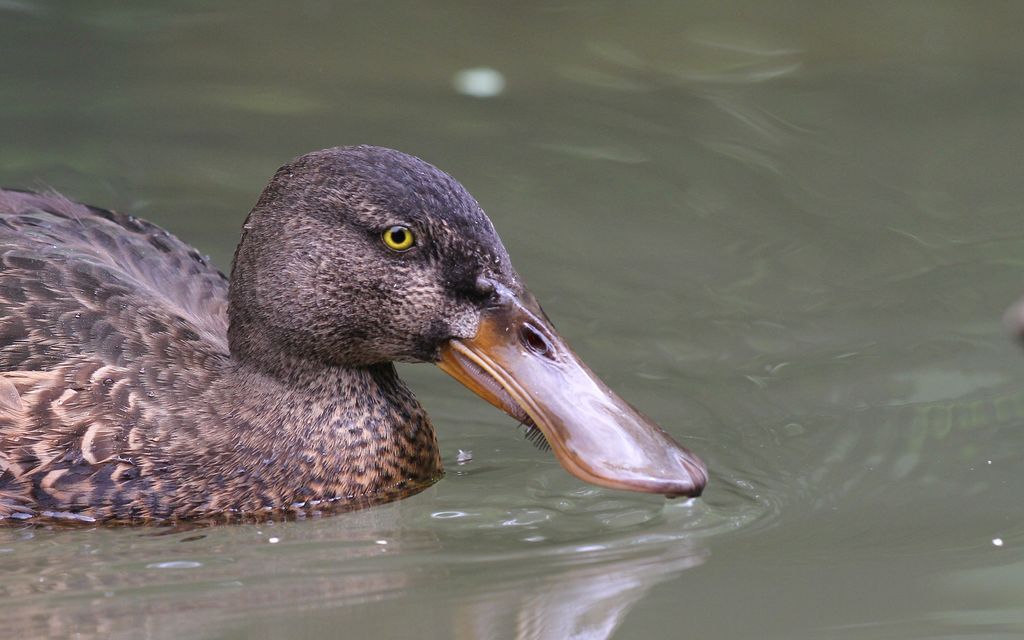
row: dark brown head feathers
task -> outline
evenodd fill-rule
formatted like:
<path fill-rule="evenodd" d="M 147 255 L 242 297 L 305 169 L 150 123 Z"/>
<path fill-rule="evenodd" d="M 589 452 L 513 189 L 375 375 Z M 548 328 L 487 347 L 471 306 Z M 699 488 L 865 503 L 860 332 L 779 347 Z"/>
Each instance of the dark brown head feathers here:
<path fill-rule="evenodd" d="M 340 366 L 357 366 L 394 361 L 434 360 L 438 344 L 451 336 L 473 335 L 478 302 L 475 282 L 482 275 L 519 287 L 514 272 L 497 234 L 475 200 L 450 176 L 421 160 L 389 149 L 364 146 L 327 149 L 302 156 L 278 170 L 248 217 L 234 261 L 229 309 L 231 350 L 239 357 L 263 360 L 281 347 L 295 356 Z M 395 224 L 407 227 L 416 239 L 412 248 L 399 254 L 385 246 L 380 236 Z"/>
<path fill-rule="evenodd" d="M 517 291 L 521 285 L 493 228 L 474 199 L 453 178 L 420 160 L 391 150 L 365 146 L 328 149 L 300 157 L 278 170 L 246 220 L 229 283 L 195 250 L 154 225 L 130 216 L 74 203 L 59 195 L 0 191 L 0 518 L 41 517 L 128 521 L 202 517 L 241 518 L 390 499 L 425 487 L 442 474 L 433 428 L 422 409 L 394 372 L 392 360 L 435 360 L 439 343 L 449 337 L 472 335 L 493 281 Z M 380 234 L 397 224 L 415 234 L 415 246 L 401 253 L 386 247 Z"/>

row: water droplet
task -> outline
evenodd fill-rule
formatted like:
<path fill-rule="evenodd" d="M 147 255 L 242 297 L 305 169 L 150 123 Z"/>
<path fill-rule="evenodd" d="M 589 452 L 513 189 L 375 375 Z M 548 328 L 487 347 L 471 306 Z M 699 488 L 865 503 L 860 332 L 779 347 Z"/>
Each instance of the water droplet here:
<path fill-rule="evenodd" d="M 151 569 L 189 569 L 201 567 L 202 563 L 195 561 L 169 561 L 167 562 L 153 563 L 146 565 L 146 568 Z"/>
<path fill-rule="evenodd" d="M 783 428 L 784 432 L 789 436 L 793 437 L 801 435 L 805 433 L 805 429 L 803 425 L 795 422 L 787 423 Z"/>
<path fill-rule="evenodd" d="M 595 551 L 601 551 L 607 548 L 603 545 L 582 545 L 575 548 L 575 551 L 582 553 L 590 552 Z"/>
<path fill-rule="evenodd" d="M 460 511 L 444 511 L 440 512 L 432 513 L 431 517 L 435 519 L 450 519 L 464 517 L 468 514 Z"/>

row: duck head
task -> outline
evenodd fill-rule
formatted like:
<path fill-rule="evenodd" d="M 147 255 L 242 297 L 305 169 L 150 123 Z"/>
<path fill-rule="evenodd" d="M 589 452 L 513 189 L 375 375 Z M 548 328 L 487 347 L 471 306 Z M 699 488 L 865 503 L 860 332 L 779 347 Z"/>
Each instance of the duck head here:
<path fill-rule="evenodd" d="M 390 149 L 361 146 L 327 149 L 299 157 L 276 172 L 246 222 L 234 262 L 229 308 L 229 341 L 233 356 L 283 375 L 285 359 L 299 358 L 334 367 L 369 367 L 394 361 L 434 363 L 493 405 L 541 433 L 565 469 L 585 481 L 612 488 L 677 496 L 699 496 L 707 480 L 707 469 L 698 458 L 604 385 L 570 349 L 515 271 L 493 225 L 470 194 L 449 175 L 416 158 Z"/>

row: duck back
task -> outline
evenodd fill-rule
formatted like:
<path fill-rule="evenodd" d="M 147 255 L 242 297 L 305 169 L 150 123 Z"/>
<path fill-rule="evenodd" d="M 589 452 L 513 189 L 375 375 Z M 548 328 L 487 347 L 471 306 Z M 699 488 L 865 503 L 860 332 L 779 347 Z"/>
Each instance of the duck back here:
<path fill-rule="evenodd" d="M 140 514 L 152 509 L 138 500 L 149 489 L 133 481 L 140 462 L 122 453 L 143 448 L 142 438 L 160 438 L 139 426 L 161 421 L 174 426 L 173 415 L 183 410 L 229 357 L 227 343 L 227 281 L 200 253 L 157 226 L 134 217 L 76 203 L 60 195 L 0 190 L 0 517 L 36 512 L 70 513 L 78 505 L 127 505 L 133 501 Z"/>

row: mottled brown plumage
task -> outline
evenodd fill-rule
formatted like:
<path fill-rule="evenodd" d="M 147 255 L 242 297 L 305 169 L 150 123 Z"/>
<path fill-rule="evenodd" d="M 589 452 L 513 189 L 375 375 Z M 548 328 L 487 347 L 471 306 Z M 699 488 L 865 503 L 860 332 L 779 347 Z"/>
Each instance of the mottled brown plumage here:
<path fill-rule="evenodd" d="M 496 406 L 543 433 L 566 470 L 587 481 L 613 488 L 677 495 L 699 495 L 708 476 L 703 463 L 603 385 L 569 349 L 518 278 L 494 229 L 475 200 L 451 177 L 423 161 L 392 150 L 366 146 L 329 149 L 299 157 L 276 172 L 246 219 L 229 281 L 195 250 L 158 227 L 134 217 L 74 203 L 59 195 L 0 190 L 0 520 L 35 518 L 119 521 L 256 518 L 362 506 L 414 494 L 443 475 L 433 428 L 423 409 L 396 375 L 393 361 L 434 362 Z M 410 247 L 387 244 L 393 227 L 416 239 Z"/>
<path fill-rule="evenodd" d="M 451 178 L 423 162 L 390 150 L 361 147 L 311 153 L 280 169 L 248 217 L 234 263 L 232 285 L 196 251 L 162 229 L 134 217 L 78 204 L 58 196 L 0 190 L 0 516 L 73 514 L 99 520 L 183 519 L 204 516 L 249 516 L 341 502 L 383 500 L 411 493 L 436 481 L 442 473 L 434 431 L 423 409 L 396 375 L 391 360 L 433 360 L 440 339 L 475 331 L 476 279 L 481 273 L 517 286 L 507 256 L 475 201 Z M 433 241 L 426 260 L 396 255 L 380 245 L 379 227 L 405 223 Z"/>

